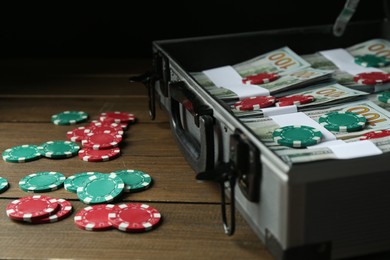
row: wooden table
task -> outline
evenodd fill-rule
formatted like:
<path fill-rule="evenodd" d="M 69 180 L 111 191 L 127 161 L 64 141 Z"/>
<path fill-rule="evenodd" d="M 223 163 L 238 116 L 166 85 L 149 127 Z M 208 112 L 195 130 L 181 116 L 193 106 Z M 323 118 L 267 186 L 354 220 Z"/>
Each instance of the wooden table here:
<path fill-rule="evenodd" d="M 43 158 L 29 163 L 11 163 L 0 160 L 0 176 L 6 178 L 10 183 L 10 188 L 0 195 L 0 258 L 27 259 L 57 258 L 62 259 L 242 259 L 273 259 L 258 238 L 242 218 L 237 213 L 236 234 L 230 237 L 224 234 L 221 221 L 219 189 L 216 184 L 196 181 L 194 172 L 185 161 L 172 137 L 167 117 L 161 110 L 157 110 L 157 118 L 153 121 L 149 120 L 148 113 L 146 88 L 140 84 L 129 84 L 127 79 L 131 75 L 139 74 L 150 68 L 150 60 L 78 59 L 45 59 L 39 60 L 14 59 L 0 61 L 0 150 L 24 144 L 39 144 L 51 140 L 66 140 L 65 132 L 87 123 L 70 126 L 58 126 L 51 123 L 51 115 L 68 110 L 82 110 L 90 115 L 90 120 L 97 119 L 99 114 L 106 111 L 126 111 L 134 113 L 139 121 L 131 126 L 120 146 L 122 153 L 120 157 L 111 161 L 95 163 L 82 161 L 77 156 L 69 159 L 53 159 Z M 97 232 L 80 230 L 74 223 L 73 218 L 76 212 L 87 206 L 77 199 L 77 195 L 62 189 L 43 194 L 51 197 L 68 199 L 72 204 L 74 210 L 72 215 L 64 220 L 56 223 L 35 225 L 16 222 L 7 217 L 5 209 L 12 200 L 32 194 L 19 190 L 18 183 L 21 178 L 31 173 L 41 171 L 58 171 L 67 176 L 86 171 L 97 171 L 106 173 L 122 169 L 138 169 L 150 174 L 155 182 L 151 188 L 142 192 L 125 195 L 121 201 L 146 203 L 157 208 L 163 216 L 162 224 L 156 229 L 145 233 L 134 234 L 113 230 Z"/>

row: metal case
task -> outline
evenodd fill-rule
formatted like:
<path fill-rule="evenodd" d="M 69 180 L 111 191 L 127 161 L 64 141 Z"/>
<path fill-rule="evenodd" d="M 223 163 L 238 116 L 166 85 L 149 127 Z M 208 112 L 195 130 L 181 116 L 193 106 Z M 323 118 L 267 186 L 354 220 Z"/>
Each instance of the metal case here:
<path fill-rule="evenodd" d="M 170 116 L 172 132 L 185 157 L 196 173 L 205 173 L 211 175 L 230 162 L 235 170 L 237 181 L 235 185 L 235 202 L 239 211 L 271 252 L 278 259 L 337 259 L 390 250 L 390 211 L 388 204 L 390 197 L 390 154 L 345 160 L 331 160 L 293 165 L 288 165 L 272 152 L 246 127 L 230 112 L 223 102 L 214 98 L 190 76 L 189 72 L 202 70 L 235 63 L 283 46 L 289 46 L 299 54 L 305 54 L 324 49 L 341 48 L 373 38 L 390 38 L 388 21 L 355 22 L 349 25 L 343 36 L 334 37 L 331 25 L 195 38 L 155 41 L 153 47 L 155 71 L 150 82 L 150 93 L 153 98 L 155 89 L 158 93 L 157 98 L 161 106 Z M 216 174 L 209 179 L 219 178 Z"/>

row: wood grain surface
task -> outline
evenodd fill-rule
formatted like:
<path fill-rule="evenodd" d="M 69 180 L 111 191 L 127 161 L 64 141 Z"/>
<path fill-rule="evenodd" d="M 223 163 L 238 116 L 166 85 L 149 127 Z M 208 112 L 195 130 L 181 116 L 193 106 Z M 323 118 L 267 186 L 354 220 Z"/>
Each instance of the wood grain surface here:
<path fill-rule="evenodd" d="M 135 114 L 139 120 L 129 127 L 120 146 L 121 156 L 111 161 L 98 163 L 85 162 L 76 157 L 65 159 L 53 159 L 43 158 L 29 163 L 11 163 L 0 160 L 0 176 L 8 179 L 11 187 L 0 195 L 0 259 L 217 259 L 273 259 L 262 243 L 237 212 L 236 234 L 229 237 L 224 234 L 221 220 L 220 205 L 220 192 L 217 184 L 208 182 L 197 182 L 193 171 L 184 159 L 172 136 L 167 114 L 158 109 L 156 121 L 149 120 L 147 102 L 147 91 L 143 85 L 136 83 L 128 84 L 128 76 L 142 73 L 150 69 L 150 60 L 67 60 L 6 60 L 0 61 L 0 151 L 22 144 L 39 144 L 52 140 L 65 140 L 67 131 L 87 123 L 70 126 L 59 126 L 52 124 L 50 120 L 52 115 L 67 110 L 83 110 L 91 116 L 88 121 L 96 119 L 101 112 L 112 111 L 127 111 Z M 149 232 L 135 234 L 112 230 L 99 232 L 83 231 L 75 225 L 73 219 L 76 212 L 87 206 L 78 200 L 77 195 L 62 189 L 42 194 L 57 198 L 65 198 L 73 204 L 73 214 L 64 220 L 56 223 L 36 225 L 12 221 L 6 216 L 5 207 L 15 199 L 30 195 L 18 187 L 19 180 L 30 173 L 41 171 L 58 171 L 67 176 L 80 172 L 95 171 L 106 173 L 121 169 L 138 169 L 150 174 L 153 179 L 153 185 L 145 191 L 125 194 L 113 203 L 139 202 L 148 204 L 158 209 L 163 217 L 161 225 Z"/>

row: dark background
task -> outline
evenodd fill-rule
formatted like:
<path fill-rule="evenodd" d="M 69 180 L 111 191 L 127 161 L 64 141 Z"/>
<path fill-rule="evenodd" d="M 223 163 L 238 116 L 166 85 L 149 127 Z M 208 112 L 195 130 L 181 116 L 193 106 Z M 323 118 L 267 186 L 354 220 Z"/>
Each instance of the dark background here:
<path fill-rule="evenodd" d="M 0 43 L 1 57 L 121 57 L 149 57 L 151 53 L 151 42 L 156 40 L 233 33 L 324 24 L 332 24 L 344 6 L 345 1 L 339 0 L 317 1 L 288 1 L 284 0 L 262 1 L 241 0 L 237 1 L 184 1 L 179 4 L 163 1 L 154 2 L 140 1 L 128 1 L 126 5 L 112 2 L 101 3 L 93 2 L 89 5 L 69 4 L 44 4 L 30 3 L 16 2 L 9 6 L 0 5 Z M 364 20 L 384 17 L 383 5 L 382 1 L 361 0 L 353 20 Z"/>

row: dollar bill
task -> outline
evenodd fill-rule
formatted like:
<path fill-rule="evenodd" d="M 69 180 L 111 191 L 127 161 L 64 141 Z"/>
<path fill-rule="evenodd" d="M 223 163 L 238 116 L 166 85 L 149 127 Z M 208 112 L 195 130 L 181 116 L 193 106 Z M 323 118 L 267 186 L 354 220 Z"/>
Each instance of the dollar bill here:
<path fill-rule="evenodd" d="M 379 85 L 381 84 L 373 85 L 363 85 L 359 84 L 354 81 L 354 76 L 346 72 L 339 70 L 335 64 L 331 61 L 326 58 L 319 53 L 312 53 L 314 54 L 302 55 L 302 56 L 306 61 L 310 63 L 313 68 L 328 70 L 334 70 L 332 77 L 340 84 L 358 90 L 364 91 L 370 93 L 381 91 L 381 89 L 387 89 L 389 84 Z M 345 49 L 354 57 L 363 55 L 372 54 L 380 56 L 385 56 L 390 58 L 390 41 L 383 39 L 373 39 L 368 41 L 351 46 Z M 379 68 L 388 74 L 390 71 L 390 66 L 386 66 L 386 67 Z"/>
<path fill-rule="evenodd" d="M 284 161 L 290 164 L 310 162 L 314 161 L 323 160 L 334 159 L 338 159 L 337 157 L 331 149 L 327 147 L 320 147 L 322 148 L 304 149 L 274 149 L 276 154 Z M 382 137 L 384 138 L 372 139 L 369 140 L 377 146 L 384 154 L 390 152 L 390 137 Z M 356 138 L 347 140 L 347 142 L 356 142 L 361 140 Z"/>
<path fill-rule="evenodd" d="M 279 49 L 271 51 L 246 61 L 233 65 L 233 68 L 243 77 L 260 73 L 277 73 L 283 75 L 305 68 L 310 67 L 310 64 L 290 49 L 290 48 L 286 46 Z"/>
<path fill-rule="evenodd" d="M 293 91 L 280 93 L 278 96 L 299 95 L 312 95 L 315 99 L 313 102 L 305 104 L 297 105 L 300 110 L 302 111 L 313 107 L 328 106 L 336 104 L 343 102 L 350 101 L 354 100 L 358 98 L 362 98 L 369 95 L 368 93 L 351 89 L 343 86 L 337 83 L 328 83 L 324 84 L 316 85 Z M 263 110 L 244 111 L 240 111 L 233 109 L 233 113 L 239 118 L 248 117 L 260 117 L 264 115 Z"/>
<path fill-rule="evenodd" d="M 328 80 L 331 76 L 332 71 L 324 70 L 320 70 L 309 68 L 306 68 L 286 74 L 275 81 L 269 82 L 270 83 L 261 84 L 260 87 L 268 89 L 271 94 L 274 94 L 279 92 L 306 86 Z M 222 100 L 228 103 L 232 103 L 239 100 L 239 96 L 231 90 L 222 87 L 218 87 L 212 82 L 211 82 L 205 74 L 201 72 L 194 72 L 190 74 L 196 81 L 213 95 L 217 98 Z"/>

